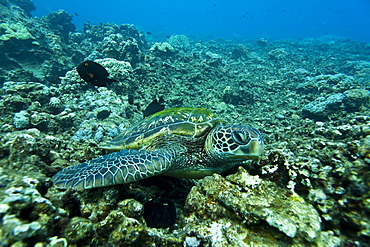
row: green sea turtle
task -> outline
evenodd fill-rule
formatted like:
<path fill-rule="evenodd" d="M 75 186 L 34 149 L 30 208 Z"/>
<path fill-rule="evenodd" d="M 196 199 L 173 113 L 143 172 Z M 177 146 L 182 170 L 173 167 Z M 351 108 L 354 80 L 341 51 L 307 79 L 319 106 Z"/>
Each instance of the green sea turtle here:
<path fill-rule="evenodd" d="M 215 173 L 219 173 L 229 169 L 237 164 L 250 159 L 256 159 L 263 153 L 263 145 L 262 134 L 254 128 L 238 125 L 225 125 L 209 110 L 202 108 L 174 108 L 158 112 L 142 120 L 130 127 L 102 148 L 116 152 L 70 167 L 61 170 L 53 177 L 54 185 L 58 188 L 65 189 L 69 188 L 80 190 L 133 182 L 160 174 L 171 176 L 190 178 L 200 178 Z"/>

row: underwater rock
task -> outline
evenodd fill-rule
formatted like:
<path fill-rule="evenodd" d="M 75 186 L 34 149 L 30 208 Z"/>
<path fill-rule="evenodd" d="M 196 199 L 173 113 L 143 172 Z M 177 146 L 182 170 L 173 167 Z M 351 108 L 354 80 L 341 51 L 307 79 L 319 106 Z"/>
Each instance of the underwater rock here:
<path fill-rule="evenodd" d="M 173 48 L 184 51 L 188 51 L 191 47 L 190 41 L 189 40 L 187 36 L 183 35 L 172 35 L 167 41 Z"/>
<path fill-rule="evenodd" d="M 57 91 L 55 87 L 48 87 L 42 84 L 43 83 L 33 82 L 5 82 L 3 87 L 5 91 L 5 94 L 11 96 L 9 97 L 18 96 L 24 98 L 24 101 L 28 103 L 28 104 L 32 103 L 30 101 L 34 102 L 38 102 L 43 105 L 49 103 L 51 97 L 56 95 Z"/>
<path fill-rule="evenodd" d="M 58 238 L 57 236 L 53 236 L 55 237 L 52 237 L 48 239 L 48 243 L 50 247 L 67 247 L 68 245 L 68 243 L 66 239 L 64 238 Z"/>
<path fill-rule="evenodd" d="M 84 37 L 82 33 L 78 32 L 72 32 L 74 33 L 70 33 L 69 38 L 70 42 L 71 42 L 79 44 L 84 40 Z"/>
<path fill-rule="evenodd" d="M 238 44 L 235 49 L 231 52 L 231 58 L 234 59 L 247 59 L 248 55 L 249 52 L 247 47 L 241 44 Z"/>
<path fill-rule="evenodd" d="M 66 11 L 62 10 L 57 10 L 59 11 L 54 11 L 50 13 L 44 17 L 43 18 L 48 24 L 50 29 L 54 31 L 55 34 L 61 37 L 63 41 L 68 43 L 69 33 L 75 31 L 76 27 L 75 26 L 72 22 L 73 16 L 68 14 Z"/>
<path fill-rule="evenodd" d="M 67 71 L 65 75 L 59 78 L 61 79 L 60 88 L 61 93 L 69 93 L 67 92 L 74 93 L 72 92 L 76 93 L 80 92 L 82 89 L 83 83 L 85 83 L 81 78 L 78 73 L 76 69 L 71 70 Z"/>
<path fill-rule="evenodd" d="M 214 67 L 218 67 L 222 65 L 223 64 L 222 57 L 222 56 L 216 53 L 213 53 L 208 51 L 207 53 L 206 51 L 205 57 L 207 58 L 206 63 L 211 66 Z"/>
<path fill-rule="evenodd" d="M 343 101 L 344 106 L 348 112 L 349 110 L 350 112 L 359 110 L 359 109 L 361 106 L 369 104 L 370 100 L 370 93 L 368 90 L 362 89 L 350 89 L 352 90 L 348 90 L 343 93 L 345 97 Z"/>
<path fill-rule="evenodd" d="M 50 114 L 46 113 L 42 113 L 34 112 L 30 117 L 30 121 L 33 126 L 42 131 L 47 129 L 49 123 L 52 118 Z"/>
<path fill-rule="evenodd" d="M 5 136 L 6 144 L 2 148 L 2 152 L 6 152 L 9 156 L 8 157 L 9 163 L 7 164 L 7 168 L 17 172 L 26 173 L 31 172 L 48 173 L 49 169 L 48 164 L 55 160 L 57 153 L 52 151 L 56 146 L 60 145 L 61 141 L 59 139 L 52 136 L 46 136 L 37 129 L 29 129 L 25 130 L 11 133 L 10 135 Z"/>
<path fill-rule="evenodd" d="M 346 90 L 350 89 L 354 84 L 354 77 L 343 74 L 338 74 L 332 75 L 328 75 L 320 75 L 312 77 L 306 77 L 304 82 L 297 85 L 296 89 L 298 93 L 307 94 L 314 94 L 319 92 L 330 93 L 342 93 Z"/>
<path fill-rule="evenodd" d="M 4 96 L 0 101 L 0 109 L 6 113 L 10 113 L 15 111 L 12 121 L 16 129 L 25 129 L 31 127 L 35 127 L 41 130 L 45 130 L 56 131 L 61 128 L 58 126 L 57 122 L 60 118 L 48 113 L 57 114 L 63 110 L 64 106 L 59 99 L 52 96 L 60 93 L 55 87 L 48 87 L 40 83 L 30 82 L 6 82 L 3 87 L 6 94 Z M 1 121 L 8 122 L 5 117 Z M 16 112 L 19 108 L 22 111 Z"/>
<path fill-rule="evenodd" d="M 87 240 L 89 240 L 93 235 L 95 231 L 94 232 L 94 227 L 92 223 L 88 220 L 83 218 L 78 217 L 74 217 L 67 225 L 63 231 L 63 235 L 70 244 L 85 244 Z"/>
<path fill-rule="evenodd" d="M 146 241 L 150 241 L 151 237 L 149 236 L 145 226 L 142 222 L 143 206 L 138 202 L 132 199 L 128 199 L 118 203 L 119 208 L 116 210 L 110 210 L 108 205 L 108 214 L 102 215 L 104 218 L 100 221 L 95 224 L 95 227 L 97 236 L 96 240 L 103 244 L 109 243 L 114 246 L 120 246 L 124 245 L 133 246 L 131 245 L 145 246 Z M 129 217 L 122 212 L 126 212 L 130 215 L 134 216 L 135 218 Z M 130 212 L 127 210 L 131 210 L 131 209 L 135 211 Z"/>
<path fill-rule="evenodd" d="M 56 120 L 59 124 L 56 126 L 54 127 L 59 127 L 59 130 L 62 130 L 66 128 L 68 129 L 76 124 L 75 123 L 75 122 L 77 118 L 77 114 L 73 112 L 70 111 L 70 109 L 66 109 L 59 114 L 57 115 Z"/>
<path fill-rule="evenodd" d="M 99 45 L 98 49 L 102 51 L 102 54 L 106 57 L 113 58 L 119 60 L 124 60 L 129 62 L 134 65 L 135 65 L 142 60 L 141 51 L 138 44 L 135 40 L 130 39 L 126 39 L 119 33 L 117 34 L 111 34 L 107 37 L 104 37 L 103 41 Z"/>
<path fill-rule="evenodd" d="M 192 237 L 186 236 L 184 246 L 192 247 L 196 247 L 199 246 L 201 241 L 199 241 L 196 237 Z"/>
<path fill-rule="evenodd" d="M 234 88 L 227 87 L 224 91 L 223 98 L 222 98 L 225 103 L 236 105 L 253 105 L 255 102 L 254 95 L 246 89 Z"/>
<path fill-rule="evenodd" d="M 340 93 L 329 96 L 328 98 L 322 97 L 317 98 L 312 102 L 306 105 L 302 108 L 302 112 L 303 116 L 319 120 L 323 120 L 327 119 L 328 115 L 339 110 L 340 109 L 342 104 L 345 97 L 345 95 L 341 93 Z"/>
<path fill-rule="evenodd" d="M 268 42 L 265 38 L 259 38 L 256 42 L 257 44 L 264 47 L 265 46 L 267 46 Z"/>
<path fill-rule="evenodd" d="M 138 30 L 133 24 L 123 24 L 119 25 L 112 23 L 101 23 L 98 25 L 91 25 L 89 22 L 84 24 L 84 29 L 85 35 L 88 40 L 90 39 L 94 41 L 103 41 L 104 38 L 109 36 L 112 34 L 120 34 L 124 40 L 131 40 L 135 42 L 139 46 L 140 51 L 144 51 L 147 47 L 147 43 L 143 32 Z"/>
<path fill-rule="evenodd" d="M 279 48 L 277 49 L 271 50 L 268 54 L 269 57 L 273 59 L 281 59 L 283 58 L 288 54 L 284 48 Z"/>
<path fill-rule="evenodd" d="M 0 26 L 1 33 L 2 35 L 0 37 L 0 41 L 4 42 L 12 40 L 34 40 L 35 38 L 22 23 L 1 23 Z"/>
<path fill-rule="evenodd" d="M 63 47 L 61 37 L 56 35 L 53 30 L 50 29 L 46 23 L 37 18 L 33 18 L 25 13 L 22 9 L 11 4 L 2 7 L 1 12 L 3 22 L 0 29 L 0 43 L 2 43 L 1 49 L 2 53 L 0 62 L 1 68 L 6 68 L 5 79 L 1 82 L 10 80 L 25 81 L 35 80 L 40 81 L 53 78 L 56 82 L 60 72 L 64 73 L 63 65 L 66 65 L 74 58 L 69 51 L 77 49 L 73 47 Z M 25 1 L 20 0 L 15 3 L 21 5 L 29 10 L 31 6 Z M 33 4 L 32 1 L 28 1 Z"/>
<path fill-rule="evenodd" d="M 364 157 L 364 161 L 369 164 L 370 164 L 370 132 L 363 140 L 361 143 L 361 144 L 356 151 L 358 151 L 359 154 Z M 370 127 L 369 125 L 368 127 Z"/>
<path fill-rule="evenodd" d="M 42 227 L 40 223 L 36 222 L 30 222 L 32 223 L 16 226 L 13 230 L 13 235 L 19 237 L 17 238 L 23 239 L 30 238 L 39 235 L 42 230 Z"/>
<path fill-rule="evenodd" d="M 316 210 L 302 198 L 294 192 L 279 188 L 272 182 L 262 180 L 257 176 L 250 176 L 241 166 L 237 173 L 229 176 L 225 179 L 218 175 L 214 175 L 203 179 L 197 186 L 193 187 L 187 198 L 185 206 L 185 216 L 187 235 L 196 236 L 202 244 L 216 246 L 235 246 L 254 245 L 279 244 L 290 242 L 295 245 L 306 244 L 317 245 L 321 240 L 321 220 Z"/>
<path fill-rule="evenodd" d="M 84 37 L 79 46 L 81 50 L 83 50 L 86 55 L 84 59 L 93 60 L 103 57 L 108 57 L 129 62 L 134 67 L 142 61 L 143 61 L 144 55 L 143 51 L 147 48 L 147 44 L 144 33 L 140 31 L 132 24 L 127 24 L 117 25 L 112 23 L 96 25 L 92 25 L 89 23 L 84 23 Z"/>
<path fill-rule="evenodd" d="M 37 8 L 36 7 L 33 2 L 32 0 L 11 0 L 9 1 L 17 5 L 22 9 L 29 15 L 32 15 L 29 13 L 33 11 Z"/>
<path fill-rule="evenodd" d="M 147 237 L 146 231 L 144 230 L 144 226 L 140 222 L 135 219 L 125 217 L 124 219 L 123 217 L 122 223 L 115 229 L 112 232 L 109 236 L 108 243 L 113 245 L 114 246 L 127 246 L 135 244 L 143 243 Z"/>
<path fill-rule="evenodd" d="M 1 112 L 5 113 L 15 113 L 21 110 L 26 110 L 31 103 L 31 100 L 27 98 L 24 98 L 18 95 L 5 95 L 1 101 L 0 99 Z"/>
<path fill-rule="evenodd" d="M 123 82 L 127 80 L 132 70 L 132 67 L 130 63 L 125 61 L 121 61 L 111 58 L 107 58 L 103 59 L 99 59 L 95 60 L 96 62 L 100 64 L 105 68 L 106 68 L 109 73 L 110 77 L 115 79 L 119 81 L 119 82 Z"/>
<path fill-rule="evenodd" d="M 103 239 L 106 239 L 112 232 L 115 229 L 127 218 L 121 211 L 117 210 L 110 210 L 110 211 L 106 217 L 98 223 L 96 224 L 95 225 L 97 235 Z"/>
<path fill-rule="evenodd" d="M 126 199 L 118 203 L 118 206 L 127 217 L 139 219 L 143 216 L 144 210 L 144 209 L 143 205 L 139 202 L 133 199 Z"/>
<path fill-rule="evenodd" d="M 151 51 L 155 54 L 160 57 L 166 57 L 171 56 L 176 53 L 177 53 L 177 50 L 172 46 L 168 43 L 165 42 L 161 43 L 157 43 L 153 44 L 149 51 Z"/>
<path fill-rule="evenodd" d="M 40 180 L 35 179 L 30 176 L 24 176 L 17 173 L 4 172 L 3 168 L 1 168 L 0 173 L 3 177 L 7 177 L 7 184 L 0 189 L 1 200 L 0 201 L 1 229 L 2 233 L 0 237 L 0 242 L 9 246 L 21 240 L 25 244 L 29 244 L 45 240 L 48 235 L 52 233 L 52 224 L 56 215 L 56 211 L 49 200 L 43 197 L 37 189 L 41 184 Z"/>
<path fill-rule="evenodd" d="M 99 142 L 103 141 L 103 138 L 112 137 L 113 137 L 117 136 L 121 129 L 123 129 L 118 126 L 117 126 L 110 122 L 104 123 L 99 123 L 100 120 L 98 118 L 94 119 L 91 119 L 93 120 L 83 122 L 79 127 L 78 125 L 78 129 L 72 137 L 72 140 L 76 141 L 81 140 L 87 141 L 88 140 L 96 140 L 94 141 Z"/>
<path fill-rule="evenodd" d="M 23 110 L 19 112 L 14 114 L 13 122 L 14 126 L 18 129 L 25 129 L 29 127 L 30 125 L 30 115 L 27 111 Z"/>
<path fill-rule="evenodd" d="M 61 100 L 57 97 L 51 97 L 49 103 L 46 107 L 46 111 L 53 114 L 58 114 L 62 112 L 64 108 L 64 105 Z"/>
<path fill-rule="evenodd" d="M 369 131 L 368 126 L 364 125 L 360 125 L 358 126 L 349 124 L 345 124 L 336 126 L 330 126 L 332 127 L 327 126 L 323 123 L 319 122 L 316 122 L 317 127 L 312 133 L 324 136 L 329 139 L 342 140 L 340 139 L 351 138 L 356 138 L 362 135 L 366 135 Z"/>

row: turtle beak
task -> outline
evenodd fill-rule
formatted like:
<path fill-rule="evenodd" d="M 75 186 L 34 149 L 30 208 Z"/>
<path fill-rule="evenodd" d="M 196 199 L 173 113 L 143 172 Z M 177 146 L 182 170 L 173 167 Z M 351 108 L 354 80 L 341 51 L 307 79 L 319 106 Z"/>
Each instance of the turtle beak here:
<path fill-rule="evenodd" d="M 253 139 L 247 144 L 249 145 L 241 146 L 240 145 L 240 150 L 239 148 L 238 153 L 239 151 L 244 154 L 245 157 L 249 159 L 258 159 L 262 154 L 264 150 L 263 144 L 260 140 L 256 138 L 257 139 Z M 238 156 L 237 152 L 236 155 Z"/>
<path fill-rule="evenodd" d="M 256 139 L 252 139 L 247 145 L 240 145 L 239 149 L 235 151 L 234 155 L 235 159 L 244 159 L 242 160 L 251 159 L 257 159 L 262 155 L 263 151 L 263 141 L 262 143 L 259 139 L 255 138 Z"/>

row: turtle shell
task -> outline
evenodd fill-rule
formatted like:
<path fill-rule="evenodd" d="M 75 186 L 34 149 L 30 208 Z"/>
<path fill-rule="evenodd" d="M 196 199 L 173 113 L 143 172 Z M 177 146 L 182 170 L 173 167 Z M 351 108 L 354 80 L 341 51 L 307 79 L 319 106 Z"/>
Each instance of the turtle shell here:
<path fill-rule="evenodd" d="M 117 136 L 112 141 L 101 147 L 111 151 L 118 151 L 124 149 L 139 149 L 151 143 L 157 137 L 166 135 L 179 136 L 187 136 L 197 138 L 206 135 L 220 120 L 210 111 L 204 108 L 189 108 L 184 107 L 180 108 L 172 108 L 161 111 L 147 117 L 133 125 Z"/>

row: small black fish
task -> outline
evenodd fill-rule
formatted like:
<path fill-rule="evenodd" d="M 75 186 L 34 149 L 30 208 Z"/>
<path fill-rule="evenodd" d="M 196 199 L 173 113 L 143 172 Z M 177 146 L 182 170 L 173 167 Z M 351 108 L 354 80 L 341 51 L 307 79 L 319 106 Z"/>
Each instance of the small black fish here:
<path fill-rule="evenodd" d="M 95 62 L 87 60 L 82 63 L 77 67 L 77 71 L 80 77 L 86 82 L 91 85 L 93 85 L 99 87 L 109 87 L 113 82 L 117 82 L 117 80 L 112 79 L 108 78 L 109 74 L 105 68 L 99 64 Z"/>
<path fill-rule="evenodd" d="M 163 103 L 165 103 L 165 102 L 162 96 L 159 99 L 159 100 L 156 99 L 150 103 L 144 111 L 143 113 L 144 117 L 144 118 L 149 116 L 160 111 L 164 110 L 165 106 Z"/>
<path fill-rule="evenodd" d="M 77 12 L 73 13 L 76 15 L 74 16 L 79 16 Z"/>
<path fill-rule="evenodd" d="M 152 33 L 150 32 L 145 32 L 150 35 Z"/>

